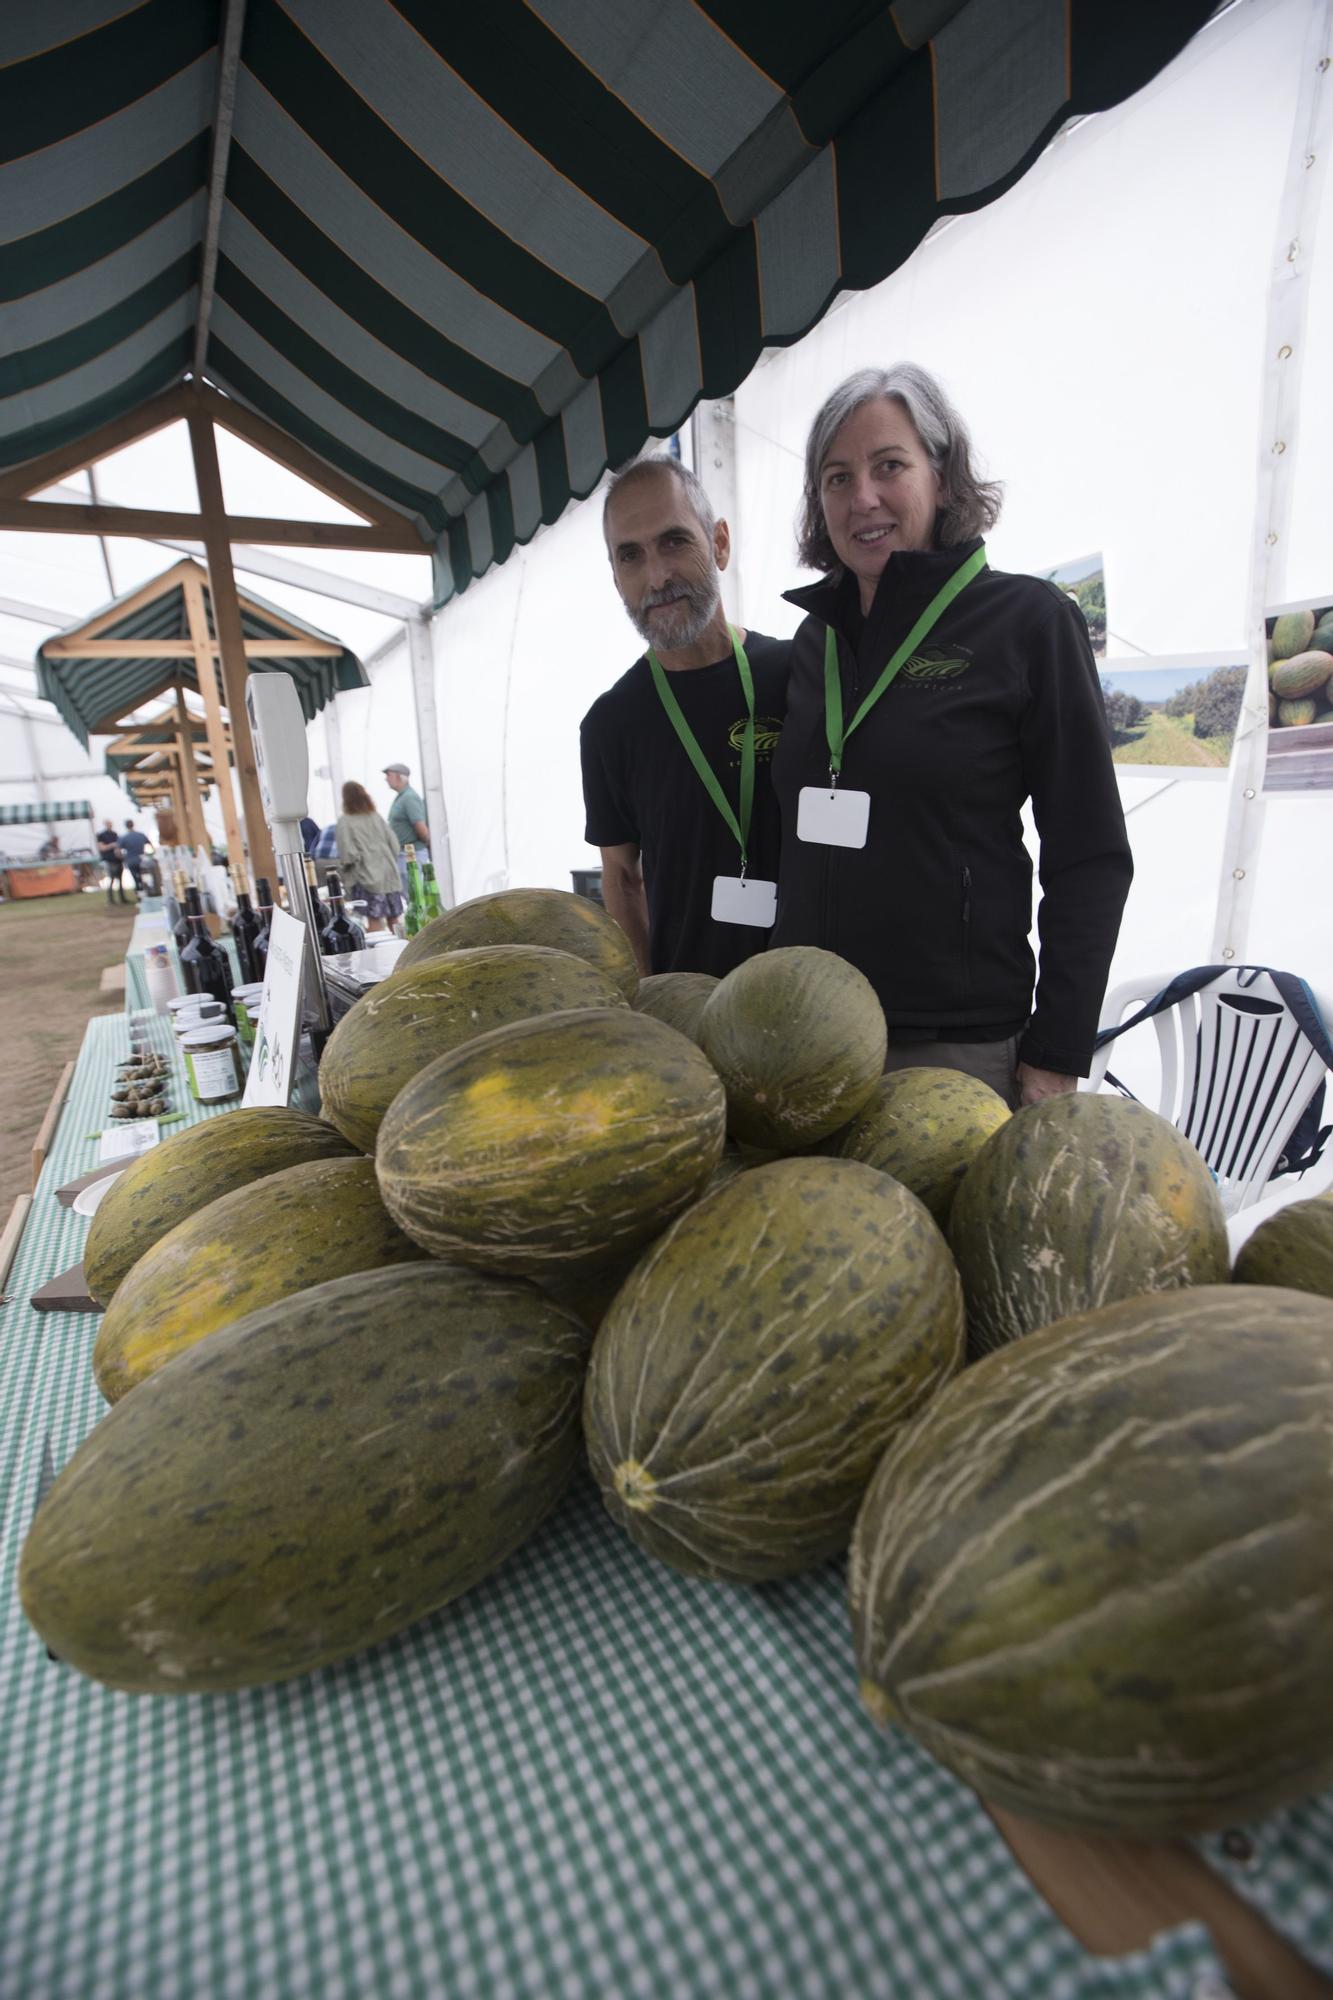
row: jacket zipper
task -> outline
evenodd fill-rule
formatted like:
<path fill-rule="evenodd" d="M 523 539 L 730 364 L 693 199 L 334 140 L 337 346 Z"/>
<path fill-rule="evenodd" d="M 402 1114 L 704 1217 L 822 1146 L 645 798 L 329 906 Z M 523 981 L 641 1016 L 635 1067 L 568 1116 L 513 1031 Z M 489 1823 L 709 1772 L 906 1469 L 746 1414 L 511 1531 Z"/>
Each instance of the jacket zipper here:
<path fill-rule="evenodd" d="M 970 867 L 964 864 L 961 870 L 962 965 L 964 989 L 970 991 L 970 938 L 972 881 Z"/>

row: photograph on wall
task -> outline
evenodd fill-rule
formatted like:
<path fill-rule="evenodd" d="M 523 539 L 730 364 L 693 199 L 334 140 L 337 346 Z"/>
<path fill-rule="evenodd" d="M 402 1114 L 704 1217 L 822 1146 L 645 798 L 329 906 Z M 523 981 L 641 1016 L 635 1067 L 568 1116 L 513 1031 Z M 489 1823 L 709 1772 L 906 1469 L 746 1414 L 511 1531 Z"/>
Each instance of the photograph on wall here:
<path fill-rule="evenodd" d="M 1106 657 L 1108 635 L 1104 559 L 1100 552 L 1064 564 L 1040 574 L 1077 601 L 1086 618 L 1093 654 L 1100 660 Z"/>
<path fill-rule="evenodd" d="M 1326 599 L 1275 608 L 1266 618 L 1269 730 L 1264 782 L 1265 793 L 1333 790 L 1333 594 Z"/>
<path fill-rule="evenodd" d="M 1199 776 L 1224 774 L 1230 761 L 1247 678 L 1248 666 L 1239 653 L 1107 661 L 1100 668 L 1100 681 L 1112 743 L 1113 760 L 1117 765 L 1152 768 Z"/>

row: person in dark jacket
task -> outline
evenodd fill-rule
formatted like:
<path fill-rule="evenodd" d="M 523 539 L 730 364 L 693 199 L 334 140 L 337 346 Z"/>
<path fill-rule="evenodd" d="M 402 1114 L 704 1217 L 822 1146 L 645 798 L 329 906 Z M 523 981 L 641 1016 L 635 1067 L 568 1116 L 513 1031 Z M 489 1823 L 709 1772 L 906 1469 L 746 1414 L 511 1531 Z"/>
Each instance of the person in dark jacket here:
<path fill-rule="evenodd" d="M 774 946 L 820 945 L 852 961 L 876 987 L 889 1027 L 889 1066 L 942 1065 L 980 1076 L 1015 1106 L 1072 1090 L 1087 1069 L 1132 867 L 1097 674 L 1081 610 L 1049 582 L 989 569 L 980 535 L 998 518 L 1001 488 L 978 478 L 966 427 L 930 374 L 907 364 L 854 374 L 825 401 L 807 439 L 799 559 L 825 577 L 785 595 L 808 615 L 794 638 L 787 719 L 773 767 L 784 825 Z M 1040 975 L 1034 992 L 1031 871 L 1020 815 L 1030 800 L 1040 843 Z"/>

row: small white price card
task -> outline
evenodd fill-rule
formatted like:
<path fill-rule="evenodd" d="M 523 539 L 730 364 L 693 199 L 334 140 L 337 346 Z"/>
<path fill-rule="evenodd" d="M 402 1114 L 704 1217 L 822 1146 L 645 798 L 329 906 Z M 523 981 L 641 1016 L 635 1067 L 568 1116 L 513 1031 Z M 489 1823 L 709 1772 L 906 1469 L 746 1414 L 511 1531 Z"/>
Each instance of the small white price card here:
<path fill-rule="evenodd" d="M 302 977 L 307 934 L 304 925 L 285 911 L 273 908 L 260 1017 L 243 1098 L 243 1105 L 288 1105 L 293 1091 L 300 1032 Z"/>
<path fill-rule="evenodd" d="M 733 878 L 720 875 L 714 878 L 711 912 L 714 921 L 768 929 L 773 926 L 776 916 L 777 883 L 755 878 Z"/>
<path fill-rule="evenodd" d="M 111 1125 L 102 1131 L 99 1150 L 99 1160 L 103 1162 L 120 1158 L 130 1158 L 149 1150 L 159 1142 L 160 1136 L 156 1117 L 137 1120 L 126 1120 Z"/>
<path fill-rule="evenodd" d="M 863 848 L 866 843 L 871 800 L 869 792 L 837 789 L 831 786 L 802 787 L 798 795 L 797 837 L 804 842 L 850 848 Z"/>

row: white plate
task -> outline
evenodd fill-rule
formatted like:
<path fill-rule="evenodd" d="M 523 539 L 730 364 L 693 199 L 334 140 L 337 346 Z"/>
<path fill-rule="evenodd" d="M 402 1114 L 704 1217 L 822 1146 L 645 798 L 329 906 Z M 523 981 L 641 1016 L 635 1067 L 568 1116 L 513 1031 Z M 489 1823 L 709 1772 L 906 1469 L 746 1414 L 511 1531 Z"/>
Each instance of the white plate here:
<path fill-rule="evenodd" d="M 103 1197 L 119 1177 L 122 1170 L 109 1174 L 83 1188 L 75 1197 L 71 1205 L 75 1213 L 85 1217 L 92 1217 Z"/>

